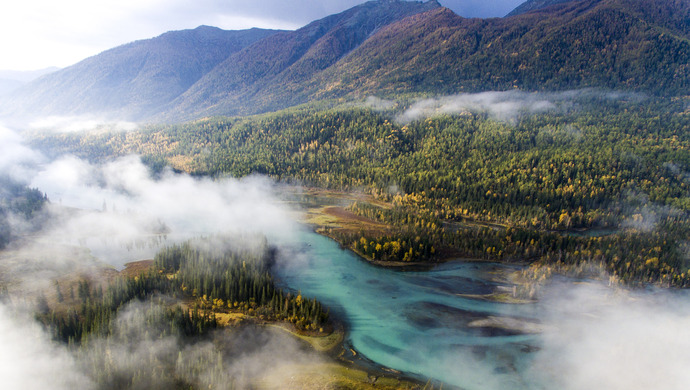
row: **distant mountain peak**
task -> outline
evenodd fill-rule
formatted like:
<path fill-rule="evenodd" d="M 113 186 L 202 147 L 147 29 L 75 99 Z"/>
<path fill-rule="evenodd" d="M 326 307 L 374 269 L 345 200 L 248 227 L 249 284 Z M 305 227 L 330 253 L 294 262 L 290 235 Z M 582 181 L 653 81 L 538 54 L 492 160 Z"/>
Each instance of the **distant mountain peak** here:
<path fill-rule="evenodd" d="M 435 4 L 439 6 L 440 8 L 440 3 L 436 0 L 419 1 L 399 0 L 371 0 L 370 3 L 408 3 L 429 4 Z"/>
<path fill-rule="evenodd" d="M 316 20 L 297 30 L 271 36 L 229 57 L 173 102 L 167 112 L 162 115 L 165 119 L 189 119 L 201 111 L 206 115 L 237 113 L 237 106 L 248 104 L 253 97 L 268 92 L 278 95 L 282 105 L 301 103 L 301 85 L 332 66 L 354 50 L 382 28 L 411 16 L 442 8 L 437 1 L 375 0 L 360 4 L 345 11 Z M 251 106 L 279 108 L 272 103 L 257 102 Z"/>
<path fill-rule="evenodd" d="M 154 38 L 131 42 L 105 51 L 71 66 L 40 78 L 16 90 L 1 106 L 4 115 L 8 117 L 20 117 L 29 112 L 33 115 L 79 115 L 88 114 L 128 120 L 135 120 L 147 117 L 186 90 L 205 74 L 230 55 L 278 31 L 258 29 L 231 31 L 209 26 L 200 26 L 193 29 L 166 32 Z"/>

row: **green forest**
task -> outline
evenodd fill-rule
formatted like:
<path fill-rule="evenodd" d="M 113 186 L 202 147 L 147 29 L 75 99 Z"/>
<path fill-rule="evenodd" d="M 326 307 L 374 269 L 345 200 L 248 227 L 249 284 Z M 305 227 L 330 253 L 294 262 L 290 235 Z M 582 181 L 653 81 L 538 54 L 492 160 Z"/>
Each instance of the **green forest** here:
<path fill-rule="evenodd" d="M 143 275 L 117 278 L 104 289 L 101 285 L 92 286 L 87 279 L 80 281 L 76 293 L 72 286 L 68 292 L 56 284 L 58 302 L 63 302 L 68 294 L 71 302 L 77 298 L 80 306 L 66 311 L 52 309 L 45 303 L 38 306 L 43 308 L 41 318 L 52 329 L 55 338 L 70 343 L 81 343 L 95 336 L 107 336 L 111 330 L 111 321 L 122 307 L 134 300 L 142 300 L 161 294 L 190 301 L 190 309 L 182 311 L 177 305 L 166 312 L 171 330 L 182 331 L 187 335 L 199 335 L 217 326 L 214 313 L 238 311 L 266 320 L 285 320 L 293 323 L 300 330 L 318 330 L 328 319 L 319 302 L 286 292 L 276 287 L 270 270 L 273 260 L 273 252 L 264 241 L 259 245 L 245 249 L 237 248 L 229 249 L 231 244 L 214 239 L 200 240 L 162 249 L 156 256 L 153 267 Z"/>
<path fill-rule="evenodd" d="M 23 184 L 16 181 L 8 176 L 0 176 L 0 249 L 5 248 L 18 234 L 21 229 L 35 229 L 40 225 L 40 212 L 45 204 L 48 200 L 46 195 L 37 189 L 30 188 Z M 21 220 L 21 228 L 11 225 L 11 220 L 15 216 Z"/>
<path fill-rule="evenodd" d="M 396 120 L 396 112 L 355 107 L 325 108 L 305 107 L 247 118 L 210 118 L 178 125 L 150 126 L 135 132 L 104 132 L 93 134 L 34 135 L 32 144 L 55 153 L 70 152 L 97 162 L 136 152 L 157 172 L 167 165 L 192 174 L 218 177 L 263 174 L 284 182 L 332 189 L 366 191 L 393 206 L 387 209 L 358 203 L 350 208 L 354 213 L 394 225 L 396 230 L 388 236 L 337 237 L 340 242 L 372 259 L 411 261 L 435 261 L 454 256 L 542 264 L 558 264 L 561 269 L 576 269 L 584 263 L 599 264 L 617 279 L 629 283 L 656 283 L 673 286 L 687 286 L 690 197 L 690 103 L 687 98 L 662 99 L 633 95 L 615 97 L 592 94 L 556 106 L 544 113 L 521 113 L 510 120 L 499 120 L 484 112 L 424 117 L 404 124 Z"/>
<path fill-rule="evenodd" d="M 160 388 L 174 388 L 185 389 L 198 388 L 198 383 L 185 383 L 184 379 L 207 375 L 204 380 L 234 388 L 235 379 L 223 367 L 223 351 L 207 350 L 204 354 L 192 355 L 180 352 L 178 356 L 163 356 L 155 351 L 148 353 L 144 364 L 126 369 L 133 372 L 123 372 L 123 363 L 110 357 L 119 346 L 131 344 L 143 336 L 153 344 L 172 338 L 181 345 L 173 350 L 184 350 L 185 346 L 203 340 L 212 341 L 208 332 L 221 326 L 216 318 L 219 313 L 233 312 L 246 314 L 260 321 L 283 321 L 291 323 L 299 330 L 322 333 L 329 316 L 318 301 L 287 292 L 277 287 L 270 272 L 275 253 L 261 237 L 239 237 L 227 238 L 215 237 L 193 240 L 161 250 L 156 256 L 152 267 L 141 275 L 128 277 L 121 276 L 106 284 L 84 279 L 75 284 L 65 285 L 55 284 L 56 302 L 49 304 L 45 297 L 39 297 L 37 319 L 50 329 L 54 338 L 71 346 L 79 357 L 88 362 L 86 372 L 102 389 L 145 388 L 148 384 Z M 143 306 L 133 317 L 122 313 Z"/>

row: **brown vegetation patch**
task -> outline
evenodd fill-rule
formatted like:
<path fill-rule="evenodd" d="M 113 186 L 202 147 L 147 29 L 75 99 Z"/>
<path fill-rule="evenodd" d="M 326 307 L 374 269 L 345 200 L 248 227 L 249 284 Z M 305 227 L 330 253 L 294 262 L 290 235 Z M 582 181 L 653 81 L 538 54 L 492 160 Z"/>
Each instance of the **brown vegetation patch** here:
<path fill-rule="evenodd" d="M 389 233 L 391 228 L 389 225 L 375 221 L 365 217 L 356 215 L 343 207 L 337 206 L 329 206 L 321 209 L 321 213 L 334 219 L 334 223 L 329 226 L 327 225 L 323 227 L 339 229 L 351 233 L 365 232 L 369 235 L 374 236 L 381 236 Z"/>
<path fill-rule="evenodd" d="M 349 211 L 342 207 L 336 206 L 329 207 L 324 207 L 323 212 L 327 214 L 335 217 L 347 222 L 352 223 L 357 222 L 379 224 L 369 219 L 358 215 L 357 215 Z"/>
<path fill-rule="evenodd" d="M 120 275 L 127 277 L 135 277 L 140 275 L 148 271 L 153 266 L 154 260 L 142 260 L 140 261 L 130 262 L 125 264 L 125 268 L 121 271 L 120 270 Z"/>

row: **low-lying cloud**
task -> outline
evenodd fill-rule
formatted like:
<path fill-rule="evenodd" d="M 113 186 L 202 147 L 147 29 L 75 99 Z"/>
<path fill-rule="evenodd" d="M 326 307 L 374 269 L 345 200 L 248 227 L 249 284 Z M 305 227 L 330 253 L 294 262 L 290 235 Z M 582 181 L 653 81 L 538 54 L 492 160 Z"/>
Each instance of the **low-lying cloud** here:
<path fill-rule="evenodd" d="M 185 240 L 194 236 L 253 231 L 274 238 L 297 230 L 290 211 L 278 201 L 276 185 L 267 178 L 255 176 L 213 180 L 165 171 L 155 179 L 138 156 L 128 156 L 102 164 L 91 164 L 70 155 L 51 161 L 26 146 L 18 135 L 0 127 L 0 168 L 46 193 L 53 203 L 47 209 L 53 221 L 26 243 L 14 247 L 0 258 L 2 274 L 14 271 L 22 275 L 15 282 L 31 290 L 51 288 L 50 281 L 64 273 L 87 264 L 94 259 L 79 260 L 79 247 L 89 247 L 91 255 L 120 268 L 125 262 L 151 257 L 165 242 Z M 540 302 L 544 329 L 539 352 L 532 352 L 530 366 L 522 379 L 533 389 L 684 389 L 690 381 L 690 307 L 687 294 L 662 292 L 632 293 L 595 284 L 570 284 L 548 287 Z M 225 388 L 219 378 L 258 378 L 276 372 L 268 386 L 279 388 L 292 374 L 291 364 L 306 364 L 319 361 L 291 339 L 265 332 L 218 332 L 211 341 L 186 345 L 175 335 L 156 338 L 142 330 L 152 302 L 132 304 L 120 312 L 114 325 L 124 342 L 111 343 L 99 338 L 79 357 L 55 341 L 30 317 L 0 303 L 0 376 L 7 388 L 38 389 L 92 389 L 93 362 L 109 355 L 116 370 L 126 377 L 153 359 L 170 363 L 175 374 L 200 387 Z M 419 102 L 406 111 L 406 120 L 442 113 L 486 112 L 500 120 L 510 120 L 518 115 L 557 109 L 559 99 L 566 102 L 568 94 L 545 95 L 511 92 L 462 95 Z M 492 368 L 469 356 L 438 362 L 452 370 L 460 364 L 467 369 L 457 375 L 475 374 L 470 388 L 506 388 L 503 379 L 492 376 Z M 630 194 L 629 202 L 634 204 L 643 221 L 653 227 L 661 212 L 648 206 L 649 200 L 643 195 Z M 217 365 L 201 371 L 188 369 L 199 361 L 211 362 L 220 355 Z M 241 380 L 234 384 L 241 388 L 250 384 Z M 372 100 L 371 104 L 389 104 Z"/>
<path fill-rule="evenodd" d="M 398 106 L 397 102 L 392 100 L 384 99 L 374 96 L 369 96 L 364 100 L 363 105 L 364 107 L 372 109 L 376 111 L 384 111 L 392 109 Z"/>
<path fill-rule="evenodd" d="M 595 284 L 572 284 L 552 285 L 544 296 L 541 304 L 545 307 L 545 322 L 547 331 L 542 336 L 543 348 L 537 355 L 527 376 L 542 388 L 555 388 L 567 390 L 586 389 L 653 389 L 684 390 L 690 382 L 690 371 L 686 370 L 690 363 L 690 305 L 686 292 L 633 292 L 611 288 Z"/>
<path fill-rule="evenodd" d="M 138 124 L 126 121 L 113 121 L 89 115 L 82 116 L 51 116 L 35 119 L 28 124 L 28 128 L 34 130 L 46 131 L 58 133 L 66 133 L 92 131 L 102 129 L 110 131 L 132 131 L 138 129 Z"/>
<path fill-rule="evenodd" d="M 163 301 L 170 300 L 162 297 L 161 301 L 133 302 L 120 310 L 117 317 L 111 324 L 112 335 L 91 340 L 79 351 L 77 362 L 84 373 L 91 377 L 102 377 L 100 382 L 115 388 L 121 378 L 137 378 L 138 388 L 160 389 L 173 388 L 180 383 L 190 384 L 200 389 L 223 389 L 250 388 L 258 379 L 272 388 L 278 388 L 295 373 L 293 366 L 297 364 L 315 364 L 321 361 L 317 354 L 307 350 L 294 339 L 278 330 L 248 327 L 213 330 L 209 338 L 198 340 L 187 340 L 177 334 L 165 333 L 166 324 L 161 322 L 160 314 L 165 310 Z M 270 382 L 264 381 L 269 376 Z"/>
<path fill-rule="evenodd" d="M 659 222 L 669 218 L 677 217 L 682 214 L 682 211 L 672 206 L 658 204 L 651 201 L 648 195 L 640 191 L 629 190 L 624 193 L 624 197 L 621 201 L 619 206 L 626 218 L 621 224 L 621 229 L 630 229 L 642 232 L 650 232 L 656 229 Z"/>
<path fill-rule="evenodd" d="M 165 170 L 154 178 L 138 156 L 127 156 L 101 164 L 93 164 L 69 155 L 50 160 L 25 145 L 20 135 L 6 129 L 0 129 L 0 135 L 5 142 L 0 147 L 8 153 L 0 155 L 0 165 L 17 180 L 46 193 L 51 202 L 44 209 L 45 224 L 41 230 L 23 238 L 0 255 L 0 266 L 5 280 L 15 292 L 34 292 L 46 287 L 54 279 L 78 269 L 89 271 L 107 264 L 121 268 L 128 262 L 152 258 L 161 247 L 199 236 L 234 234 L 247 232 L 278 238 L 297 232 L 293 211 L 278 200 L 276 184 L 267 178 L 258 176 L 216 179 L 198 178 Z M 9 216 L 15 231 L 24 231 L 22 218 Z"/>
<path fill-rule="evenodd" d="M 79 370 L 77 361 L 71 353 L 64 346 L 54 343 L 42 327 L 34 321 L 30 314 L 17 312 L 0 302 L 0 369 L 0 376 L 3 388 L 10 389 L 40 390 L 47 389 L 64 390 L 93 388 L 93 383 L 86 375 Z"/>
<path fill-rule="evenodd" d="M 423 118 L 447 114 L 480 113 L 487 113 L 496 120 L 509 121 L 524 113 L 537 113 L 556 108 L 554 103 L 540 95 L 517 91 L 508 91 L 506 92 L 486 92 L 474 94 L 462 94 L 418 101 L 411 105 L 407 110 L 397 117 L 398 122 L 406 123 Z"/>
<path fill-rule="evenodd" d="M 523 115 L 542 113 L 555 110 L 564 111 L 572 108 L 575 100 L 579 98 L 598 98 L 610 100 L 619 100 L 625 98 L 633 98 L 638 99 L 642 96 L 619 92 L 604 92 L 586 89 L 558 92 L 528 92 L 516 90 L 506 91 L 493 91 L 477 93 L 468 93 L 420 100 L 414 103 L 406 110 L 397 116 L 396 120 L 401 123 L 407 123 L 421 119 L 440 115 L 477 114 L 485 113 L 496 120 L 507 122 L 513 122 Z"/>
<path fill-rule="evenodd" d="M 165 171 L 156 179 L 152 178 L 148 169 L 137 156 L 127 156 L 103 165 L 92 165 L 69 155 L 42 167 L 31 182 L 31 186 L 41 188 L 57 206 L 48 209 L 62 222 L 43 233 L 59 242 L 84 242 L 94 250 L 98 250 L 100 244 L 129 243 L 163 234 L 178 241 L 196 236 L 250 231 L 274 236 L 294 231 L 290 212 L 278 201 L 273 183 L 267 178 L 254 176 L 238 179 L 229 178 L 214 180 Z M 122 266 L 122 260 L 135 261 L 117 249 L 117 245 L 107 245 L 100 250 L 110 264 Z M 149 257 L 157 249 L 154 245 L 148 252 Z M 71 208 L 78 208 L 81 212 L 73 212 Z"/>
<path fill-rule="evenodd" d="M 5 387 L 20 389 L 95 389 L 107 374 L 116 388 L 137 376 L 140 383 L 150 383 L 149 388 L 170 388 L 180 380 L 201 388 L 246 388 L 258 378 L 269 377 L 268 385 L 277 388 L 294 374 L 292 365 L 311 364 L 320 361 L 313 352 L 305 351 L 299 342 L 277 331 L 243 328 L 216 331 L 209 340 L 191 342 L 180 336 L 160 333 L 160 324 L 150 322 L 157 312 L 174 303 L 169 298 L 132 303 L 121 309 L 111 325 L 113 332 L 109 338 L 94 338 L 77 350 L 51 340 L 51 335 L 28 314 L 18 313 L 19 306 L 26 313 L 37 308 L 38 297 L 47 296 L 50 303 L 55 301 L 55 280 L 66 283 L 90 275 L 97 278 L 107 263 L 120 269 L 126 262 L 151 258 L 162 246 L 200 236 L 244 234 L 231 244 L 251 250 L 258 235 L 282 239 L 298 230 L 292 211 L 278 199 L 276 184 L 264 177 L 210 179 L 193 177 L 166 170 L 154 177 L 138 156 L 127 156 L 101 164 L 92 164 L 71 156 L 62 156 L 52 161 L 24 144 L 20 135 L 5 129 L 0 132 L 4 154 L 0 155 L 0 164 L 17 179 L 46 193 L 52 203 L 45 206 L 46 223 L 41 230 L 21 238 L 0 254 L 0 287 L 7 289 L 6 304 L 0 304 L 0 372 Z M 218 245 L 230 245 L 222 240 Z"/>
<path fill-rule="evenodd" d="M 299 371 L 299 365 L 311 365 L 320 363 L 322 359 L 290 336 L 277 330 L 258 328 L 217 329 L 207 338 L 199 340 L 187 340 L 180 335 L 166 332 L 166 324 L 161 322 L 165 307 L 171 303 L 169 298 L 159 297 L 147 302 L 135 301 L 122 308 L 110 325 L 111 334 L 107 336 L 93 337 L 79 348 L 74 349 L 52 340 L 48 332 L 27 314 L 0 303 L 0 376 L 3 382 L 3 388 L 35 390 L 52 389 L 58 390 L 114 388 L 169 389 L 185 383 L 200 389 L 225 389 L 250 388 L 258 380 L 267 388 L 279 388 Z M 132 378 L 136 378 L 136 386 L 132 386 Z"/>
<path fill-rule="evenodd" d="M 33 150 L 24 144 L 22 137 L 15 132 L 1 125 L 0 126 L 0 172 L 7 175 L 17 181 L 23 182 L 32 175 L 32 167 L 44 160 L 42 154 Z"/>

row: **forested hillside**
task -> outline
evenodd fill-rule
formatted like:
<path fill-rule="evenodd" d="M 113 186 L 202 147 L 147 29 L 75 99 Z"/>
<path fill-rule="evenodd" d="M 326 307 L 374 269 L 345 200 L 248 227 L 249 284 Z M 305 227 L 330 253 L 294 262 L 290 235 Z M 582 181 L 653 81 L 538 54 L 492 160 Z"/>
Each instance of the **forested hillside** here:
<path fill-rule="evenodd" d="M 129 120 L 147 117 L 160 111 L 161 107 L 173 100 L 230 55 L 276 32 L 275 30 L 255 29 L 235 31 L 225 31 L 211 26 L 201 26 L 196 29 L 168 32 L 154 38 L 132 42 L 109 50 L 36 80 L 4 98 L 0 113 L 7 115 L 38 117 L 52 115 L 89 115 L 122 120 Z"/>
<path fill-rule="evenodd" d="M 600 1 L 589 0 L 568 3 L 538 12 L 497 19 L 464 19 L 443 8 L 410 18 L 383 29 L 345 59 L 314 80 L 312 87 L 318 89 L 317 96 L 335 96 L 352 91 L 380 94 L 384 93 L 419 92 L 452 93 L 473 91 L 518 89 L 552 91 L 574 88 L 593 87 L 646 91 L 658 94 L 685 94 L 690 86 L 690 48 L 687 22 L 690 12 L 687 2 L 608 0 Z"/>
<path fill-rule="evenodd" d="M 266 174 L 284 181 L 345 190 L 366 189 L 394 206 L 388 210 L 355 206 L 353 212 L 400 227 L 392 237 L 340 237 L 340 241 L 371 257 L 409 261 L 438 259 L 440 255 L 460 255 L 507 261 L 602 262 L 622 278 L 687 284 L 687 241 L 689 212 L 690 132 L 686 99 L 607 100 L 603 98 L 580 102 L 579 109 L 524 115 L 512 122 L 500 121 L 481 113 L 425 118 L 405 124 L 396 122 L 389 114 L 364 109 L 296 110 L 248 118 L 218 118 L 165 127 L 152 127 L 136 133 L 74 134 L 35 138 L 36 145 L 99 160 L 130 153 L 140 153 L 153 167 L 167 165 L 196 174 L 244 176 L 253 173 Z M 580 237 L 579 230 L 600 232 Z"/>
<path fill-rule="evenodd" d="M 304 85 L 324 70 L 331 67 L 366 41 L 379 30 L 409 16 L 440 8 L 439 3 L 435 0 L 424 2 L 395 0 L 391 1 L 370 1 L 338 14 L 315 21 L 295 31 L 281 33 L 267 38 L 227 58 L 171 104 L 169 108 L 160 118 L 167 120 L 192 119 L 208 115 L 266 112 L 313 100 L 312 91 Z"/>
<path fill-rule="evenodd" d="M 527 0 L 506 15 L 507 16 L 513 16 L 521 14 L 532 11 L 540 10 L 540 9 L 561 4 L 566 3 L 572 2 L 574 0 Z"/>
<path fill-rule="evenodd" d="M 202 115 L 222 115 L 264 112 L 326 98 L 351 98 L 373 94 L 379 96 L 397 96 L 401 94 L 444 94 L 513 89 L 547 91 L 589 87 L 641 91 L 661 95 L 684 95 L 690 88 L 690 32 L 687 27 L 690 11 L 687 2 L 659 0 L 586 0 L 567 3 L 535 12 L 495 19 L 465 19 L 442 7 L 409 17 L 381 28 L 340 60 L 317 67 L 304 68 L 304 63 L 299 62 L 276 77 L 258 79 L 239 68 L 233 68 L 231 77 L 212 77 L 213 89 L 206 79 L 197 84 L 160 118 L 175 119 L 193 119 Z M 253 72 L 261 68 L 259 60 L 244 58 L 251 66 L 242 65 Z M 250 80 L 239 88 L 228 81 L 235 80 Z M 302 70 L 297 79 L 292 75 L 298 68 Z M 199 98 L 187 100 L 191 92 Z"/>

